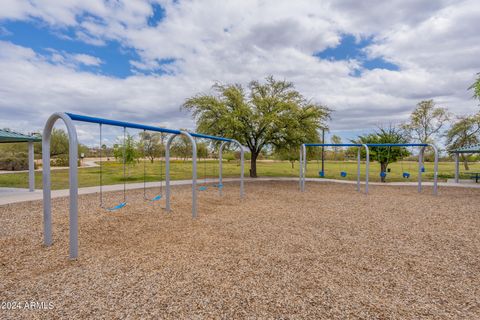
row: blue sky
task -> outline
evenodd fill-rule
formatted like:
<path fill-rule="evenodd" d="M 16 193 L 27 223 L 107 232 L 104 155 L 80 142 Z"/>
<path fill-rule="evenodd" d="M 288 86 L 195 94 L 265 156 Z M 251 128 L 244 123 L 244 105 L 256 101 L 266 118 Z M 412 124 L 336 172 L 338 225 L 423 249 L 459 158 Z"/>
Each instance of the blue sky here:
<path fill-rule="evenodd" d="M 123 78 L 132 75 L 131 66 L 129 61 L 139 59 L 134 49 L 126 48 L 116 41 L 108 41 L 105 45 L 97 46 L 93 45 L 74 39 L 74 31 L 72 30 L 53 29 L 38 21 L 8 21 L 1 24 L 8 33 L 0 37 L 0 39 L 11 42 L 17 45 L 30 48 L 43 55 L 50 56 L 52 53 L 51 48 L 60 53 L 79 54 L 87 54 L 101 59 L 102 63 L 98 66 L 90 66 L 82 64 L 79 66 L 79 70 L 108 75 L 110 76 Z M 65 37 L 72 37 L 73 39 L 69 39 Z"/>
<path fill-rule="evenodd" d="M 215 82 L 248 84 L 252 80 L 261 80 L 270 75 L 291 81 L 308 99 L 328 106 L 334 110 L 330 124 L 331 132 L 342 136 L 346 140 L 381 125 L 398 124 L 406 120 L 419 100 L 432 99 L 459 116 L 475 112 L 479 107 L 467 89 L 480 70 L 478 55 L 480 51 L 480 4 L 473 0 L 460 0 L 453 4 L 446 2 L 405 2 L 400 0 L 378 3 L 376 10 L 359 2 L 300 0 L 293 5 L 288 1 L 197 1 L 143 0 L 101 1 L 74 0 L 45 3 L 35 0 L 5 0 L 0 14 L 0 127 L 40 130 L 49 114 L 59 110 L 177 128 L 194 129 L 192 116 L 179 108 L 187 97 L 200 93 L 208 93 Z M 86 128 L 79 134 L 84 141 L 96 141 L 95 134 Z"/>
<path fill-rule="evenodd" d="M 140 60 L 137 50 L 116 40 L 102 40 L 102 44 L 93 44 L 85 41 L 78 37 L 78 33 L 81 29 L 72 27 L 60 26 L 53 27 L 38 19 L 29 19 L 24 21 L 14 20 L 8 20 L 0 21 L 0 40 L 8 41 L 14 44 L 30 48 L 34 50 L 38 53 L 47 57 L 52 55 L 52 53 L 69 54 L 85 54 L 100 59 L 101 63 L 97 65 L 93 65 L 79 64 L 76 66 L 79 71 L 85 71 L 113 77 L 124 78 L 143 72 L 157 74 L 161 75 L 166 72 L 159 67 L 170 64 L 175 60 L 170 58 L 162 59 L 158 59 L 159 68 L 146 71 L 134 67 L 130 62 Z M 151 8 L 152 14 L 146 17 L 146 22 L 149 27 L 156 27 L 160 23 L 165 16 L 165 10 L 160 4 L 152 4 Z M 79 23 L 86 22 L 93 20 L 103 24 L 102 18 L 95 15 L 84 12 L 75 17 Z"/>
<path fill-rule="evenodd" d="M 365 39 L 357 39 L 353 34 L 342 34 L 338 44 L 316 53 L 314 55 L 322 59 L 339 61 L 344 60 L 354 60 L 358 61 L 361 67 L 369 70 L 378 69 L 384 69 L 394 71 L 399 71 L 399 66 L 387 61 L 382 57 L 369 58 L 365 50 L 366 48 L 374 42 L 373 36 Z M 354 76 L 361 76 L 361 68 L 355 69 Z"/>
<path fill-rule="evenodd" d="M 86 54 L 101 59 L 101 64 L 92 66 L 83 64 L 77 66 L 79 70 L 101 74 L 114 77 L 125 78 L 141 71 L 133 67 L 130 61 L 136 61 L 141 60 L 135 49 L 124 45 L 115 40 L 106 41 L 101 45 L 94 45 L 80 40 L 76 37 L 74 28 L 51 28 L 42 22 L 35 19 L 30 21 L 5 21 L 0 24 L 3 31 L 0 39 L 12 42 L 17 45 L 28 47 L 43 55 L 48 56 L 55 52 L 67 54 Z M 394 71 L 398 71 L 399 67 L 381 57 L 369 58 L 364 49 L 373 43 L 373 38 L 357 39 L 352 34 L 341 34 L 339 43 L 313 54 L 318 58 L 327 60 L 342 61 L 357 60 L 362 67 L 354 70 L 353 76 L 361 76 L 361 68 L 371 70 L 376 69 L 382 69 Z M 148 25 L 155 28 L 165 16 L 165 10 L 157 4 L 152 6 L 153 13 L 148 19 Z M 174 59 L 169 58 L 157 60 L 162 65 L 173 63 Z M 162 70 L 157 69 L 150 71 L 155 74 L 163 74 Z M 85 15 L 77 18 L 81 21 L 92 16 Z"/>

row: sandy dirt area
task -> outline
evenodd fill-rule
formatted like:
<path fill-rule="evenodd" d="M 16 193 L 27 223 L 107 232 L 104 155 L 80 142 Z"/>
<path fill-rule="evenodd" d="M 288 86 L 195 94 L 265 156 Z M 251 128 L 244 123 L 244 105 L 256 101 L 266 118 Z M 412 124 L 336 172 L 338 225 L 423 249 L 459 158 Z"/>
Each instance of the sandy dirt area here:
<path fill-rule="evenodd" d="M 191 189 L 187 186 L 173 187 L 172 214 L 162 210 L 163 202 L 153 204 L 143 201 L 141 190 L 129 191 L 127 208 L 113 213 L 98 208 L 98 194 L 80 196 L 80 255 L 77 261 L 68 261 L 68 198 L 53 199 L 54 246 L 47 248 L 42 245 L 42 203 L 38 201 L 0 206 L 0 319 L 7 319 L 143 318 L 200 319 L 220 318 L 229 319 L 347 319 L 476 319 L 480 318 L 480 189 L 440 188 L 438 197 L 432 196 L 430 187 L 420 196 L 413 187 L 371 186 L 371 194 L 367 196 L 354 192 L 355 185 L 307 183 L 307 192 L 299 193 L 297 182 L 247 182 L 245 200 L 238 199 L 238 184 L 226 184 L 225 194 L 221 199 L 213 187 L 199 194 L 199 217 L 191 220 Z M 107 201 L 114 205 L 121 197 L 121 193 L 109 193 Z M 25 309 L 25 302 L 36 302 L 33 309 Z M 14 304 L 20 305 L 22 309 L 10 310 Z"/>

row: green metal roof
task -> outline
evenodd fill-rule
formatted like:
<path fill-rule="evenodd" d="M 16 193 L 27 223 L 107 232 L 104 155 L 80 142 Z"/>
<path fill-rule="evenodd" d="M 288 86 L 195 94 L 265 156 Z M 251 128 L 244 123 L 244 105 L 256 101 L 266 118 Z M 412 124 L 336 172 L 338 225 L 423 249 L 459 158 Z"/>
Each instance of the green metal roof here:
<path fill-rule="evenodd" d="M 463 147 L 450 151 L 453 153 L 480 153 L 480 144 L 475 144 L 477 145 L 473 145 L 463 146 Z"/>
<path fill-rule="evenodd" d="M 28 142 L 36 142 L 41 141 L 41 138 L 37 137 L 38 136 L 27 135 L 7 130 L 0 129 L 0 143 L 7 143 Z"/>

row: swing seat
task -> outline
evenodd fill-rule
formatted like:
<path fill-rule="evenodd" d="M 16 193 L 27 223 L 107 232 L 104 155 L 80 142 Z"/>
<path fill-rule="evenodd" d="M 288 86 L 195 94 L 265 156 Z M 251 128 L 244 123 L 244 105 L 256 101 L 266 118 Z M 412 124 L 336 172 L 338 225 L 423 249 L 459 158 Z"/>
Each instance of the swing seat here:
<path fill-rule="evenodd" d="M 156 196 L 149 201 L 155 202 L 153 201 L 156 201 L 161 200 L 162 196 L 163 195 L 158 195 Z"/>
<path fill-rule="evenodd" d="M 197 189 L 200 191 L 204 191 L 207 190 L 207 186 L 201 186 Z"/>
<path fill-rule="evenodd" d="M 384 178 L 385 176 L 386 178 L 387 174 L 386 172 L 381 172 L 380 175 L 380 177 Z"/>
<path fill-rule="evenodd" d="M 322 176 L 322 179 L 325 175 L 324 171 L 319 171 L 319 173 L 318 173 L 321 178 Z"/>
<path fill-rule="evenodd" d="M 425 172 L 425 167 L 423 166 L 422 165 L 421 170 L 422 173 Z"/>
<path fill-rule="evenodd" d="M 221 188 L 223 188 L 223 184 L 214 184 L 214 187 Z"/>
<path fill-rule="evenodd" d="M 340 173 L 341 177 L 346 177 L 347 176 L 347 172 L 343 171 Z"/>
<path fill-rule="evenodd" d="M 127 202 L 123 202 L 115 206 L 110 208 L 106 208 L 106 210 L 112 212 L 112 211 L 116 211 L 120 209 L 121 209 L 127 205 Z"/>
<path fill-rule="evenodd" d="M 402 176 L 404 177 L 402 178 L 408 178 L 406 179 L 410 178 L 410 173 L 408 172 L 403 172 Z"/>

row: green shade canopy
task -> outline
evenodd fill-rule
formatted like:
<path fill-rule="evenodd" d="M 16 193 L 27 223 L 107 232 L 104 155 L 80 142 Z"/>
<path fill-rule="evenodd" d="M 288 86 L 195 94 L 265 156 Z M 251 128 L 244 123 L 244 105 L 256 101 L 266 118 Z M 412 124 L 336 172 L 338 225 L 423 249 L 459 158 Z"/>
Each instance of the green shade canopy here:
<path fill-rule="evenodd" d="M 475 144 L 477 145 L 473 145 L 463 146 L 457 149 L 450 151 L 453 153 L 480 153 L 480 144 Z"/>
<path fill-rule="evenodd" d="M 41 141 L 41 138 L 36 136 L 28 135 L 23 134 L 7 130 L 0 129 L 0 143 L 8 143 L 29 142 L 37 142 Z"/>

